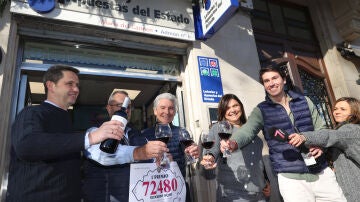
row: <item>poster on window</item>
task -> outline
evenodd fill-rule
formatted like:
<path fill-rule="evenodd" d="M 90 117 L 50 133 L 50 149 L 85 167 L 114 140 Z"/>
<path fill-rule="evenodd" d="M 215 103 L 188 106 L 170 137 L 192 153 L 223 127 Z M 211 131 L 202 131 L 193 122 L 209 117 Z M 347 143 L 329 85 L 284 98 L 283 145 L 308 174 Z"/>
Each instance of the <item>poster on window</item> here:
<path fill-rule="evenodd" d="M 131 164 L 130 169 L 130 178 L 129 201 L 158 202 L 185 202 L 186 196 L 186 190 L 185 181 L 178 166 L 176 162 L 171 162 L 169 168 L 158 169 L 158 166 L 154 163 L 141 163 Z"/>

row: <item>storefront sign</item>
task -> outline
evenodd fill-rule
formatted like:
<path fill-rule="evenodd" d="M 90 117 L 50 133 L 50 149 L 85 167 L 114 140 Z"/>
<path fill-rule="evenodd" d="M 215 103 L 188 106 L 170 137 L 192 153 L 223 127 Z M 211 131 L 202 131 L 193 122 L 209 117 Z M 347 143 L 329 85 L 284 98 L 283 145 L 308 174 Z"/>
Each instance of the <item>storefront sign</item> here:
<path fill-rule="evenodd" d="M 221 79 L 219 63 L 218 59 L 214 58 L 210 58 L 206 57 L 198 56 L 198 64 L 200 77 L 202 96 L 203 102 L 205 102 L 218 103 L 223 95 L 223 91 Z"/>
<path fill-rule="evenodd" d="M 129 201 L 133 201 L 156 202 L 160 201 L 165 202 L 171 202 L 175 201 L 180 202 L 185 202 L 186 196 L 186 189 L 185 182 L 182 175 L 180 170 L 176 162 L 170 162 L 170 168 L 166 169 L 159 169 L 155 163 L 147 163 L 131 164 L 130 171 L 130 180 L 129 197 Z"/>
<path fill-rule="evenodd" d="M 202 0 L 199 8 L 194 8 L 195 17 L 196 21 L 196 39 L 204 39 L 209 38 L 218 30 L 223 26 L 236 10 L 239 6 L 239 0 Z"/>
<path fill-rule="evenodd" d="M 193 15 L 191 1 L 167 0 L 153 0 L 149 1 L 137 0 L 124 0 L 120 1 L 112 0 L 68 0 L 56 1 L 55 9 L 50 9 L 47 13 L 42 9 L 37 11 L 33 2 L 47 2 L 56 0 L 30 0 L 32 8 L 26 0 L 13 0 L 11 4 L 11 12 L 47 18 L 105 27 L 140 33 L 179 39 L 193 41 L 195 40 Z M 42 8 L 44 4 L 39 7 Z"/>

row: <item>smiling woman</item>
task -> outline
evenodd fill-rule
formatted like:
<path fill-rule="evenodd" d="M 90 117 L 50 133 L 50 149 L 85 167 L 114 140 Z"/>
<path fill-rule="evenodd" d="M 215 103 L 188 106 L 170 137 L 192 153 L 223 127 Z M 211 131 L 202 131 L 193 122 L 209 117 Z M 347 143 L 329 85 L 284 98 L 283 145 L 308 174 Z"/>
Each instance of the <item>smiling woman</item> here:
<path fill-rule="evenodd" d="M 339 99 L 335 105 L 333 112 L 334 117 L 336 122 L 339 123 L 346 122 L 344 121 L 349 121 L 349 122 L 354 118 L 356 118 L 356 112 L 352 112 L 357 108 L 353 108 L 353 110 L 350 105 L 351 101 L 351 99 L 347 99 L 343 98 L 345 99 Z"/>
<path fill-rule="evenodd" d="M 304 132 L 302 135 L 296 134 L 289 135 L 292 140 L 300 136 L 305 143 L 306 146 L 314 145 L 324 147 L 329 147 L 329 152 L 334 165 L 336 178 L 344 193 L 344 194 L 348 201 L 357 201 L 360 197 L 360 192 L 357 190 L 360 185 L 360 110 L 360 101 L 355 98 L 349 97 L 342 97 L 336 101 L 333 111 L 334 118 L 337 124 L 336 130 L 326 129 L 310 132 Z"/>
<path fill-rule="evenodd" d="M 240 149 L 235 151 L 229 155 L 225 151 L 223 155 L 220 150 L 220 141 L 230 138 L 231 134 L 239 130 L 242 125 L 246 123 L 246 117 L 243 105 L 237 96 L 233 94 L 226 94 L 221 99 L 218 105 L 218 122 L 211 127 L 210 133 L 215 135 L 215 145 L 210 149 L 205 150 L 202 162 L 201 163 L 207 170 L 217 168 L 218 170 L 216 179 L 218 185 L 216 193 L 216 201 L 242 201 L 246 200 L 257 201 L 265 201 L 269 193 L 265 194 L 266 181 L 265 180 L 264 173 L 265 169 L 262 154 L 263 141 L 257 136 L 251 143 Z M 230 123 L 232 130 L 224 130 L 224 123 Z M 278 190 L 275 186 L 271 188 L 274 193 Z M 272 174 L 267 172 L 267 174 L 271 179 Z"/>

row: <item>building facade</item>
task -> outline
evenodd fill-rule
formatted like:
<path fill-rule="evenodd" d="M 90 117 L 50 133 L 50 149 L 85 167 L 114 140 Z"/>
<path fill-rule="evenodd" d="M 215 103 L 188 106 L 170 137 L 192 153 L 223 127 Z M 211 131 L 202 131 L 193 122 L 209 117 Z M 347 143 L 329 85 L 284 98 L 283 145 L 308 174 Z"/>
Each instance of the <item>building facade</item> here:
<path fill-rule="evenodd" d="M 25 106 L 40 103 L 44 98 L 44 93 L 36 91 L 41 83 L 42 73 L 53 64 L 68 64 L 80 69 L 80 81 L 81 89 L 77 104 L 70 109 L 77 130 L 85 130 L 97 114 L 101 115 L 108 96 L 114 88 L 119 88 L 134 91 L 134 124 L 141 129 L 153 124 L 155 120 L 152 111 L 152 102 L 156 95 L 162 92 L 169 92 L 175 94 L 179 100 L 179 112 L 176 118 L 176 124 L 189 128 L 197 141 L 202 130 L 210 125 L 217 107 L 216 99 L 212 100 L 203 99 L 207 94 L 202 82 L 207 82 L 202 77 L 200 61 L 199 57 L 213 59 L 217 64 L 221 80 L 221 87 L 217 88 L 222 94 L 231 93 L 237 95 L 244 104 L 246 113 L 250 114 L 251 110 L 264 99 L 265 94 L 262 86 L 258 81 L 258 72 L 261 67 L 273 64 L 282 64 L 296 85 L 313 99 L 327 123 L 332 125 L 331 105 L 338 97 L 351 96 L 360 99 L 359 75 L 360 67 L 360 26 L 359 20 L 360 0 L 347 0 L 343 1 L 329 0 L 298 1 L 290 0 L 279 1 L 263 0 L 241 1 L 242 5 L 231 16 L 221 28 L 206 40 L 195 40 L 193 9 L 193 2 L 189 0 L 180 1 L 154 0 L 149 3 L 138 0 L 114 2 L 108 1 L 63 1 L 56 3 L 55 8 L 49 12 L 37 12 L 24 1 L 19 0 L 7 5 L 0 21 L 0 43 L 2 56 L 0 66 L 0 102 L 2 106 L 0 110 L 0 146 L 1 202 L 5 199 L 10 151 L 10 139 L 11 125 L 17 113 Z M 196 168 L 192 168 L 191 176 L 194 201 L 211 201 L 215 199 L 208 190 L 213 188 L 213 183 L 202 178 Z"/>

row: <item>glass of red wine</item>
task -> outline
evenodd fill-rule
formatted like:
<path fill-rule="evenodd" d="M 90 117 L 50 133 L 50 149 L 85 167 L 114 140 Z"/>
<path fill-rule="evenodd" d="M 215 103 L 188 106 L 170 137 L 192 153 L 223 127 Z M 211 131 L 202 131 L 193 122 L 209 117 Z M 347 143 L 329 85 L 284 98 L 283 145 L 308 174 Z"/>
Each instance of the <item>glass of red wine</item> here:
<path fill-rule="evenodd" d="M 191 133 L 188 129 L 187 131 L 186 129 L 181 127 L 180 129 L 179 127 L 179 139 L 180 141 L 183 145 L 186 148 L 193 144 L 194 143 L 192 134 Z M 196 162 L 196 159 L 190 155 L 186 155 L 187 163 L 187 165 L 189 165 Z"/>
<path fill-rule="evenodd" d="M 221 121 L 219 122 L 218 123 L 218 134 L 221 140 L 227 140 L 231 137 L 233 128 L 231 124 L 227 121 Z M 223 158 L 227 158 L 231 156 L 231 152 L 226 148 L 223 154 Z"/>
<path fill-rule="evenodd" d="M 169 140 L 172 135 L 172 133 L 171 128 L 169 124 L 157 124 L 155 128 L 155 135 L 156 139 L 165 143 L 166 144 L 167 144 Z M 167 156 L 167 153 L 164 153 L 160 163 L 161 168 L 162 167 L 169 167 L 170 161 Z"/>
<path fill-rule="evenodd" d="M 200 139 L 201 137 L 201 143 L 202 147 L 206 149 L 206 154 L 204 155 L 210 155 L 209 151 L 208 150 L 212 148 L 214 145 L 215 140 L 215 136 L 211 133 L 210 134 L 209 130 L 203 130 L 201 133 Z M 204 165 L 205 167 L 206 168 L 210 166 L 210 161 L 209 163 Z"/>

